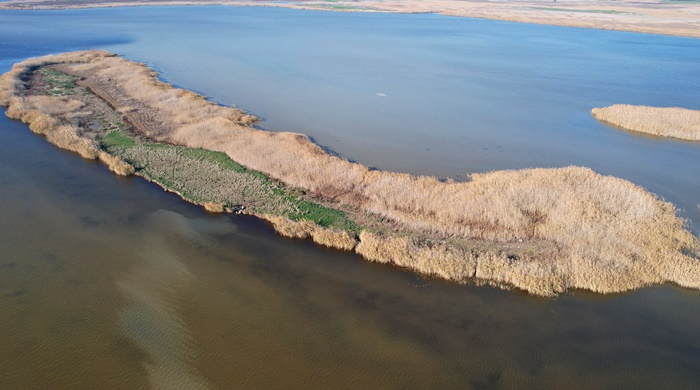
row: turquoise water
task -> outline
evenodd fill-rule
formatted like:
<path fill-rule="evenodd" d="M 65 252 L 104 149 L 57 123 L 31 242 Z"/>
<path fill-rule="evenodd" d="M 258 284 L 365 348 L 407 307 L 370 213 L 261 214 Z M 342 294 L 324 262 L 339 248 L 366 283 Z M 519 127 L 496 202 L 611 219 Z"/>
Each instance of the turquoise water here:
<path fill-rule="evenodd" d="M 131 388 L 182 385 L 196 387 L 579 388 L 697 388 L 700 384 L 700 294 L 666 285 L 607 297 L 577 292 L 549 301 L 486 287 L 462 286 L 422 278 L 306 242 L 278 238 L 266 224 L 249 218 L 210 215 L 139 179 L 118 179 L 99 165 L 58 150 L 20 124 L 0 117 L 0 234 L 0 324 L 0 388 Z M 422 15 L 349 14 L 261 8 L 175 7 L 35 12 L 0 12 L 0 72 L 26 57 L 77 49 L 104 48 L 154 66 L 165 80 L 202 93 L 223 104 L 235 104 L 264 118 L 262 128 L 303 132 L 338 153 L 376 167 L 453 177 L 471 171 L 538 166 L 584 165 L 634 181 L 676 203 L 698 226 L 700 144 L 636 136 L 600 124 L 589 116 L 590 107 L 618 103 L 698 107 L 700 40 Z"/>

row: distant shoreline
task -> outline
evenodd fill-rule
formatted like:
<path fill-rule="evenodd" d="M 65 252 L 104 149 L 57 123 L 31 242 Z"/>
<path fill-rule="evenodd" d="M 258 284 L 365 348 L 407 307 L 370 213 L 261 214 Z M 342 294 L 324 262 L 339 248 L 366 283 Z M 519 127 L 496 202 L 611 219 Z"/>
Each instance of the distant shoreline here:
<path fill-rule="evenodd" d="M 279 2 L 265 0 L 261 1 L 249 0 L 167 0 L 123 1 L 77 0 L 12 0 L 7 2 L 0 2 L 0 9 L 19 10 L 35 10 L 153 6 L 186 6 L 209 5 L 280 7 L 286 8 L 343 12 L 430 13 L 452 16 L 527 23 L 621 31 L 700 38 L 700 3 L 669 0 L 642 2 L 627 0 L 576 0 L 552 1 L 526 0 L 514 2 L 473 0 L 329 0 L 321 1 L 291 0 Z"/>
<path fill-rule="evenodd" d="M 90 159 L 99 159 L 116 174 L 141 176 L 210 211 L 245 213 L 269 220 L 280 234 L 356 253 L 369 260 L 398 266 L 422 274 L 463 283 L 472 282 L 525 290 L 534 295 L 554 296 L 572 289 L 585 289 L 600 293 L 615 293 L 666 282 L 700 290 L 700 241 L 686 229 L 674 206 L 628 181 L 596 173 L 583 167 L 497 171 L 471 175 L 467 182 L 442 181 L 432 177 L 376 170 L 330 155 L 303 134 L 265 131 L 250 126 L 256 118 L 239 110 L 214 104 L 198 94 L 158 81 L 156 73 L 143 64 L 125 60 L 105 51 L 91 50 L 30 59 L 17 64 L 0 78 L 0 104 L 7 107 L 6 116 L 26 122 L 32 131 L 46 136 L 47 141 Z"/>

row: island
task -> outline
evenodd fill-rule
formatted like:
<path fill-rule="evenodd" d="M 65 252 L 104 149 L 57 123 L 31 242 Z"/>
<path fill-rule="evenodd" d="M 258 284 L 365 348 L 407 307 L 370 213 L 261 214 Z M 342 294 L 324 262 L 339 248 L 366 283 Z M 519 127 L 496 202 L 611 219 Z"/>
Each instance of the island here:
<path fill-rule="evenodd" d="M 330 154 L 301 133 L 263 131 L 253 126 L 257 118 L 239 109 L 218 105 L 197 94 L 157 80 L 157 74 L 146 66 L 104 51 L 91 50 L 27 59 L 0 78 L 0 104 L 6 107 L 6 116 L 28 123 L 30 129 L 57 146 L 100 161 L 118 175 L 138 175 L 210 211 L 249 214 L 267 220 L 284 236 L 309 239 L 326 246 L 356 253 L 371 261 L 389 263 L 424 275 L 465 283 L 489 284 L 505 288 L 517 288 L 539 296 L 554 296 L 574 288 L 601 293 L 615 293 L 664 282 L 700 289 L 700 240 L 686 229 L 685 221 L 677 216 L 673 205 L 629 181 L 599 174 L 585 167 L 510 170 L 471 174 L 466 181 L 442 180 L 432 177 L 381 171 Z"/>
<path fill-rule="evenodd" d="M 700 141 L 700 111 L 676 107 L 657 107 L 617 104 L 608 107 L 598 108 L 593 108 L 591 113 L 594 117 L 602 122 L 631 131 L 659 136 L 692 141 Z"/>

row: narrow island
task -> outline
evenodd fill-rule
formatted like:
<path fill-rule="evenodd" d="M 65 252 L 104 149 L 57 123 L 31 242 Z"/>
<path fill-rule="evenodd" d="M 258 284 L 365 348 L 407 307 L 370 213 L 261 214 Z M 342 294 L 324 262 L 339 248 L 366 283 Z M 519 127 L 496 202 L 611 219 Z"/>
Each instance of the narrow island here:
<path fill-rule="evenodd" d="M 649 134 L 662 137 L 668 137 L 692 141 L 700 141 L 700 111 L 676 107 L 657 107 L 617 104 L 608 107 L 592 109 L 592 115 L 602 122 L 631 131 Z"/>
<path fill-rule="evenodd" d="M 6 116 L 26 122 L 33 132 L 45 135 L 49 142 L 89 159 L 98 159 L 118 175 L 138 175 L 212 212 L 246 213 L 270 221 L 283 236 L 311 239 L 323 245 L 357 253 L 371 261 L 390 263 L 425 275 L 455 281 L 521 289 L 538 296 L 554 296 L 573 288 L 603 293 L 615 293 L 664 282 L 700 289 L 700 241 L 688 231 L 672 204 L 623 179 L 601 175 L 582 167 L 512 170 L 473 174 L 463 182 L 375 170 L 327 153 L 303 134 L 265 131 L 252 126 L 257 118 L 240 110 L 214 104 L 198 94 L 158 81 L 157 74 L 142 64 L 129 61 L 107 52 L 92 50 L 29 59 L 18 64 L 0 78 L 0 104 L 7 107 Z"/>

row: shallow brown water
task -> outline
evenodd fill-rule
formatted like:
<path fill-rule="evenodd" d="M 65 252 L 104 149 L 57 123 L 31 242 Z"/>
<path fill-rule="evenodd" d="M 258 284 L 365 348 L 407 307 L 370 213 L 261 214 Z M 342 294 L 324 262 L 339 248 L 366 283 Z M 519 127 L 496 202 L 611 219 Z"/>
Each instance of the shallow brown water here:
<path fill-rule="evenodd" d="M 100 165 L 54 148 L 21 124 L 1 116 L 0 121 L 0 348 L 0 388 L 235 388 L 305 387 L 314 388 L 660 388 L 697 388 L 700 384 L 700 293 L 663 285 L 627 294 L 604 297 L 576 292 L 551 301 L 487 287 L 463 286 L 422 278 L 392 267 L 371 264 L 354 255 L 276 236 L 268 225 L 253 218 L 211 215 L 140 179 L 115 177 Z"/>
<path fill-rule="evenodd" d="M 58 150 L 0 113 L 0 388 L 280 388 L 700 388 L 700 292 L 661 285 L 626 294 L 607 296 L 576 292 L 551 301 L 487 287 L 463 286 L 422 278 L 392 267 L 371 264 L 354 255 L 276 236 L 268 225 L 252 218 L 211 215 L 140 179 L 115 177 L 100 165 Z M 675 203 L 698 231 L 698 145 L 629 134 L 597 123 L 589 114 L 591 106 L 616 104 L 697 105 L 697 40 L 417 15 L 334 14 L 249 8 L 164 8 L 46 12 L 0 12 L 0 65 L 4 70 L 25 57 L 75 49 L 102 47 L 156 66 L 168 81 L 199 90 L 219 102 L 240 105 L 267 119 L 261 125 L 272 130 L 300 130 L 341 154 L 381 168 L 451 176 L 470 171 L 537 166 L 583 165 L 633 181 Z"/>

